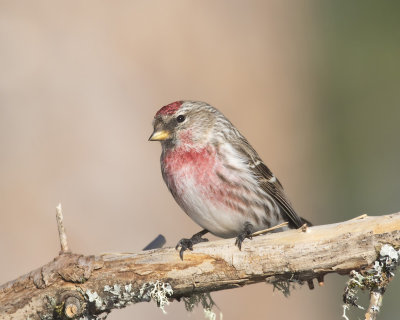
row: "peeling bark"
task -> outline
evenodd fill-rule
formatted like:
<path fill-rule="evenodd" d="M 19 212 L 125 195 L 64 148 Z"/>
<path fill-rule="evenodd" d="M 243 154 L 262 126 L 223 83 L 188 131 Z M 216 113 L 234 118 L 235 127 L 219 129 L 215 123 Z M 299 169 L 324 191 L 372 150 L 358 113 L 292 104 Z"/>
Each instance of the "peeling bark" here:
<path fill-rule="evenodd" d="M 171 248 L 167 248 L 129 254 L 109 254 L 97 256 L 86 256 L 64 252 L 46 265 L 0 287 L 0 319 L 50 319 L 82 317 L 93 319 L 102 314 L 107 315 L 112 309 L 125 307 L 129 304 L 154 299 L 152 291 L 160 282 L 173 290 L 170 298 L 178 299 L 196 293 L 228 289 L 263 281 L 271 282 L 293 280 L 311 282 L 314 278 L 323 283 L 323 276 L 329 273 L 348 274 L 352 270 L 362 270 L 373 264 L 382 245 L 389 244 L 398 249 L 400 245 L 400 213 L 377 217 L 366 217 L 336 224 L 317 226 L 301 230 L 292 230 L 255 237 L 251 240 L 245 240 L 240 252 L 232 239 L 197 244 L 192 252 L 185 252 L 184 261 L 180 260 L 178 252 Z"/>

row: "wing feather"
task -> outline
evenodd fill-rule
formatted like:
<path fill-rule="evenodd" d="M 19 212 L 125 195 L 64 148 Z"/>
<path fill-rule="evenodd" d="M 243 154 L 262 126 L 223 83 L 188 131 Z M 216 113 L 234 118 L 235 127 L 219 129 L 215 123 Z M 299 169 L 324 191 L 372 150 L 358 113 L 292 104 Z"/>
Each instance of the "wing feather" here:
<path fill-rule="evenodd" d="M 305 222 L 295 211 L 287 198 L 282 185 L 279 180 L 275 177 L 271 171 L 264 163 L 245 138 L 241 136 L 240 143 L 234 147 L 240 152 L 242 156 L 248 159 L 248 164 L 251 171 L 253 172 L 257 179 L 260 187 L 274 199 L 281 209 L 284 215 L 286 215 L 287 219 L 292 227 L 298 228 L 302 226 Z"/>

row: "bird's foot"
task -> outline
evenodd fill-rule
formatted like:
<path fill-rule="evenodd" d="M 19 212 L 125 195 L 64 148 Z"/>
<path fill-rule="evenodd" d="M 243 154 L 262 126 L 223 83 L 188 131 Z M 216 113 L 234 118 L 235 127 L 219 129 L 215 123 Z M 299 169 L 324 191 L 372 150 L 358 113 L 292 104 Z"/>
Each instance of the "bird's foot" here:
<path fill-rule="evenodd" d="M 174 249 L 178 250 L 179 246 L 181 248 L 179 254 L 182 261 L 183 259 L 183 255 L 184 251 L 189 250 L 193 251 L 193 245 L 203 242 L 205 242 L 209 241 L 208 239 L 204 238 L 202 238 L 203 235 L 208 232 L 207 230 L 203 230 L 193 235 L 190 239 L 184 238 L 179 241 Z"/>
<path fill-rule="evenodd" d="M 235 245 L 238 246 L 239 250 L 241 250 L 241 247 L 243 242 L 246 238 L 251 239 L 252 239 L 253 227 L 253 225 L 247 222 L 246 222 L 243 230 L 236 238 Z"/>

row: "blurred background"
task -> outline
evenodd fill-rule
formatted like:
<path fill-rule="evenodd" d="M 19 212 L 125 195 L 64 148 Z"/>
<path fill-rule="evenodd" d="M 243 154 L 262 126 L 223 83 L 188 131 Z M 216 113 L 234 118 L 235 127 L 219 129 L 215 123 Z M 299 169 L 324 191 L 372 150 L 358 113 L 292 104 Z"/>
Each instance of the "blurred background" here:
<path fill-rule="evenodd" d="M 140 250 L 159 233 L 165 235 L 168 246 L 174 246 L 179 239 L 197 232 L 199 228 L 178 207 L 162 181 L 159 164 L 160 145 L 146 141 L 152 131 L 151 122 L 156 111 L 162 106 L 176 100 L 189 99 L 206 101 L 220 109 L 244 134 L 283 183 L 296 209 L 315 224 L 334 223 L 363 214 L 378 215 L 400 211 L 399 131 L 400 109 L 400 2 L 346 1 L 214 1 L 210 0 L 196 1 L 8 1 L 0 0 L 0 201 L 0 284 L 11 280 L 50 261 L 60 251 L 54 212 L 56 205 L 62 203 L 70 248 L 76 253 L 133 252 Z M 342 295 L 347 277 L 329 275 L 325 287 L 311 291 L 305 286 L 294 291 L 288 299 L 265 283 L 212 294 L 226 319 L 339 319 L 342 313 Z M 112 312 L 108 319 L 203 319 L 202 309 L 188 315 L 182 303 L 174 302 L 168 307 L 166 316 L 152 303 L 143 303 Z M 398 312 L 396 299 L 400 291 L 400 281 L 396 278 L 387 290 L 380 319 L 392 319 Z M 351 312 L 353 319 L 361 315 Z"/>

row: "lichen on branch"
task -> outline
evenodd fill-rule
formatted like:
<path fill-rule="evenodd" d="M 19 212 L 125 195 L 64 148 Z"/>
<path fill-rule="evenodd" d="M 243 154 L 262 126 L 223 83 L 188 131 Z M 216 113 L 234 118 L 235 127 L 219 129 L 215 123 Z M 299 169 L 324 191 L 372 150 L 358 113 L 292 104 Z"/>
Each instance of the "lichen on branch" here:
<path fill-rule="evenodd" d="M 385 292 L 389 283 L 394 276 L 394 273 L 399 265 L 400 261 L 400 250 L 396 251 L 391 245 L 384 244 L 381 248 L 377 259 L 370 268 L 361 271 L 353 270 L 350 273 L 350 278 L 347 283 L 343 297 L 344 304 L 343 307 L 343 318 L 348 319 L 346 312 L 352 306 L 362 310 L 366 309 L 357 303 L 359 290 L 370 292 L 370 304 L 367 310 L 366 319 L 375 319 L 377 313 L 379 313 L 382 302 L 382 296 Z"/>
<path fill-rule="evenodd" d="M 377 217 L 365 217 L 336 224 L 311 227 L 306 230 L 292 230 L 259 236 L 244 241 L 241 252 L 234 244 L 234 239 L 219 240 L 196 245 L 192 251 L 186 252 L 183 262 L 174 248 L 165 248 L 129 254 L 104 254 L 96 256 L 87 256 L 64 252 L 46 265 L 0 287 L 0 319 L 20 318 L 41 319 L 55 319 L 55 315 L 64 315 L 71 314 L 79 318 L 94 319 L 104 317 L 114 309 L 145 301 L 153 300 L 161 307 L 166 306 L 169 301 L 208 292 L 235 288 L 254 283 L 266 281 L 281 284 L 289 281 L 306 282 L 312 287 L 313 279 L 317 279 L 319 283 L 323 283 L 323 276 L 330 273 L 349 275 L 352 269 L 366 279 L 361 279 L 353 272 L 351 287 L 358 283 L 369 289 L 384 287 L 385 276 L 389 281 L 394 269 L 390 269 L 394 260 L 393 251 L 379 253 L 385 244 L 391 245 L 396 253 L 400 246 L 400 213 Z M 375 311 L 376 305 L 371 305 L 370 310 Z"/>

